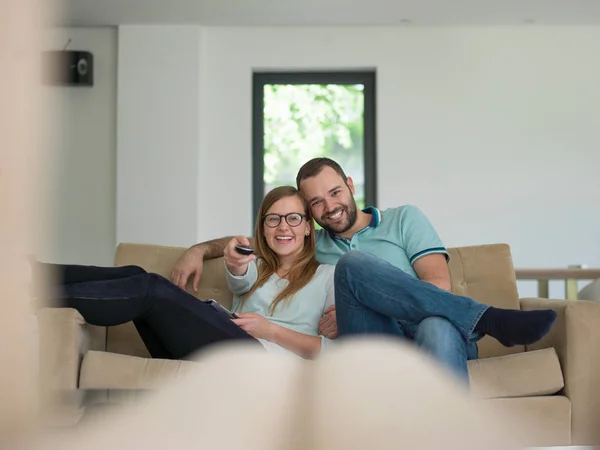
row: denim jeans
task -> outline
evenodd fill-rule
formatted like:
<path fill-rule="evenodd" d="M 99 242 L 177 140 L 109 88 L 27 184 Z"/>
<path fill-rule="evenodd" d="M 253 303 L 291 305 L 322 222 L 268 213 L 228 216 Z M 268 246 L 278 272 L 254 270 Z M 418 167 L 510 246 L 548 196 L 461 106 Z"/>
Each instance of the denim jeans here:
<path fill-rule="evenodd" d="M 489 306 L 477 302 L 467 297 L 454 295 L 431 284 L 420 280 L 404 272 L 386 261 L 364 252 L 353 251 L 346 254 L 336 263 L 335 276 L 335 297 L 339 335 L 368 334 L 384 334 L 404 337 L 414 341 L 417 345 L 449 368 L 463 380 L 468 380 L 467 360 L 477 358 L 476 341 L 482 337 L 475 329 L 476 324 Z"/>
<path fill-rule="evenodd" d="M 169 281 L 160 275 L 148 273 L 138 266 L 114 267 L 104 267 L 44 264 L 37 263 L 33 270 L 48 270 L 54 275 L 53 282 L 61 306 L 77 309 L 88 324 L 102 326 L 112 326 L 132 321 L 153 358 L 183 359 L 191 355 L 196 351 L 210 344 L 235 339 L 242 339 L 260 344 L 226 316 L 217 312 L 211 307 Z"/>
<path fill-rule="evenodd" d="M 456 327 L 445 318 L 437 316 L 432 316 L 421 321 L 420 323 L 399 321 L 401 332 L 399 335 L 411 340 L 422 350 L 449 369 L 461 380 L 468 382 L 468 376 L 467 361 L 478 357 L 478 350 L 476 342 L 467 342 L 460 334 Z"/>

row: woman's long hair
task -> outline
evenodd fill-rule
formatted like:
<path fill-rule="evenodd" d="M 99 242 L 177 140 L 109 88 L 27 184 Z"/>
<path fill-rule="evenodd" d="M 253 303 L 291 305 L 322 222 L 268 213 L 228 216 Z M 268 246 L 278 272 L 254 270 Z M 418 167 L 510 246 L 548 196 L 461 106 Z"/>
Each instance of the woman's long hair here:
<path fill-rule="evenodd" d="M 256 243 L 258 252 L 261 256 L 263 262 L 258 265 L 258 276 L 257 281 L 251 289 L 241 297 L 242 302 L 255 292 L 255 290 L 264 285 L 271 276 L 276 272 L 280 265 L 279 257 L 268 245 L 265 237 L 263 221 L 263 217 L 275 202 L 286 197 L 297 196 L 303 205 L 305 217 L 311 233 L 304 237 L 304 246 L 292 269 L 286 275 L 289 284 L 273 299 L 270 308 L 271 316 L 279 302 L 289 298 L 308 284 L 313 277 L 319 265 L 315 257 L 316 241 L 314 223 L 307 204 L 295 187 L 289 186 L 282 186 L 273 189 L 264 198 L 257 217 L 255 228 Z"/>

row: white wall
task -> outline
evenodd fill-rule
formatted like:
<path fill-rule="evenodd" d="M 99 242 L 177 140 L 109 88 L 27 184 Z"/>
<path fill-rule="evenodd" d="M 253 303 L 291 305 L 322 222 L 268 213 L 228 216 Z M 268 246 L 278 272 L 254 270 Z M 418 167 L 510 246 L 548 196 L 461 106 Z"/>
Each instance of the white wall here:
<path fill-rule="evenodd" d="M 200 31 L 198 27 L 182 26 L 124 26 L 119 28 L 119 44 L 117 169 L 117 241 L 187 246 L 196 241 L 198 224 L 198 169 L 200 125 Z"/>
<path fill-rule="evenodd" d="M 66 87 L 44 86 L 42 91 L 45 107 L 44 112 L 46 155 L 45 169 L 47 173 L 41 205 L 45 212 L 40 216 L 50 219 L 43 226 L 47 231 L 34 250 L 40 260 L 68 263 L 99 264 L 111 264 L 114 258 L 115 241 L 115 168 L 117 69 L 117 29 L 108 28 L 82 28 L 54 29 L 46 31 L 43 39 L 46 50 L 62 49 L 70 38 L 69 50 L 86 50 L 92 52 L 94 59 L 94 87 Z"/>
<path fill-rule="evenodd" d="M 251 233 L 251 73 L 257 69 L 318 69 L 373 68 L 377 70 L 377 142 L 379 206 L 384 208 L 405 203 L 416 203 L 429 215 L 448 246 L 503 242 L 510 243 L 517 267 L 557 267 L 580 262 L 600 267 L 600 187 L 597 174 L 600 163 L 600 84 L 600 27 L 307 28 L 204 28 L 189 26 L 119 26 L 118 179 L 117 240 L 186 246 L 195 242 L 230 234 Z M 90 238 L 103 236 L 94 227 L 110 228 L 109 182 L 110 173 L 97 158 L 108 158 L 114 115 L 109 117 L 111 95 L 98 95 L 105 75 L 91 91 L 51 88 L 71 105 L 67 118 L 59 128 L 69 136 L 65 147 L 57 147 L 63 179 L 53 192 L 64 212 L 57 235 L 47 252 L 63 259 L 86 261 L 86 255 L 101 255 L 111 261 L 115 236 L 108 245 Z M 87 29 L 71 35 L 74 45 L 83 37 L 114 51 L 115 30 Z M 58 30 L 51 42 L 56 49 L 66 41 Z M 521 285 L 522 295 L 535 295 L 534 284 Z M 101 71 L 103 51 L 95 50 L 97 71 Z M 553 296 L 562 296 L 562 286 L 558 283 L 550 289 Z"/>
<path fill-rule="evenodd" d="M 379 206 L 383 208 L 409 203 L 417 204 L 427 213 L 448 246 L 505 242 L 511 244 L 516 267 L 561 267 L 578 262 L 600 267 L 600 125 L 600 27 L 575 27 L 333 28 L 209 28 L 204 30 L 202 102 L 204 134 L 200 150 L 202 194 L 200 210 L 221 220 L 199 220 L 198 237 L 199 241 L 232 233 L 251 233 L 251 73 L 257 69 L 322 69 L 375 68 L 377 72 L 377 153 Z M 521 283 L 522 295 L 535 295 L 535 283 Z M 562 285 L 551 285 L 552 296 L 562 297 Z"/>

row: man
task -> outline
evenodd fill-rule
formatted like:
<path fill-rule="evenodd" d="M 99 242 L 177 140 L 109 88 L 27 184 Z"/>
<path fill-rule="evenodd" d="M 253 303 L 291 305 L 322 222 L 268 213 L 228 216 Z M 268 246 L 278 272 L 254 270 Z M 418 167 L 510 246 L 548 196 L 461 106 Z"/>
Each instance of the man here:
<path fill-rule="evenodd" d="M 316 158 L 306 163 L 299 171 L 295 182 L 307 202 L 315 220 L 323 229 L 317 232 L 317 259 L 320 263 L 335 264 L 335 308 L 331 308 L 321 321 L 320 332 L 330 338 L 342 335 L 380 333 L 406 337 L 451 369 L 464 380 L 468 380 L 467 360 L 477 358 L 476 342 L 487 333 L 507 346 L 530 344 L 542 338 L 550 329 L 557 315 L 553 310 L 531 311 L 503 310 L 478 303 L 471 299 L 450 293 L 450 277 L 447 263 L 448 255 L 444 246 L 431 224 L 418 208 L 410 205 L 380 211 L 372 206 L 358 211 L 354 197 L 353 182 L 336 162 L 327 158 Z M 190 276 L 194 274 L 194 289 L 197 289 L 202 270 L 202 260 L 220 256 L 229 237 L 196 245 L 189 249 L 173 270 L 172 281 L 184 289 Z"/>

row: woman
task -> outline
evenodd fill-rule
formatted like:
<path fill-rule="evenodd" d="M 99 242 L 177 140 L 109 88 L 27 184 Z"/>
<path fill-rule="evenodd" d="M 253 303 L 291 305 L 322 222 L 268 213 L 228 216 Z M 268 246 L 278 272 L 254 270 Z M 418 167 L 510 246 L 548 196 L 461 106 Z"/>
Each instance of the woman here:
<path fill-rule="evenodd" d="M 57 280 L 59 306 L 76 308 L 88 323 L 101 326 L 111 326 L 133 321 L 152 357 L 157 358 L 182 359 L 190 357 L 196 351 L 210 344 L 232 340 L 244 340 L 261 344 L 268 350 L 283 350 L 307 358 L 316 357 L 328 340 L 318 336 L 318 322 L 326 307 L 333 304 L 333 266 L 318 265 L 315 258 L 315 241 L 313 221 L 308 207 L 295 188 L 284 186 L 273 189 L 264 199 L 256 223 L 257 250 L 261 256 L 257 264 L 254 255 L 241 257 L 235 250 L 235 244 L 249 244 L 245 238 L 232 238 L 225 253 L 228 283 L 235 295 L 234 308 L 239 318 L 231 319 L 159 275 L 148 273 L 136 266 L 108 268 L 81 266 L 36 265 L 35 269 L 44 268 L 59 272 Z"/>
<path fill-rule="evenodd" d="M 231 240 L 224 251 L 227 273 L 227 282 L 230 289 L 235 295 L 233 309 L 241 318 L 232 320 L 249 334 L 257 339 L 269 350 L 287 350 L 306 358 L 315 357 L 328 343 L 327 338 L 318 336 L 318 323 L 326 308 L 334 304 L 333 265 L 318 265 L 315 256 L 316 242 L 314 224 L 308 207 L 296 188 L 288 186 L 273 189 L 264 199 L 260 209 L 255 231 L 257 251 L 262 256 L 257 261 L 253 255 L 243 256 L 236 252 L 235 245 L 250 245 L 245 236 Z"/>

